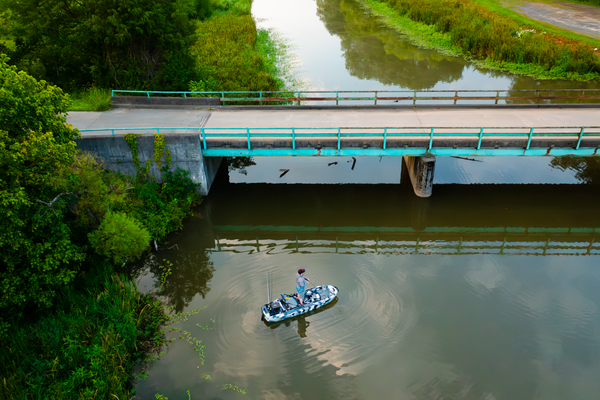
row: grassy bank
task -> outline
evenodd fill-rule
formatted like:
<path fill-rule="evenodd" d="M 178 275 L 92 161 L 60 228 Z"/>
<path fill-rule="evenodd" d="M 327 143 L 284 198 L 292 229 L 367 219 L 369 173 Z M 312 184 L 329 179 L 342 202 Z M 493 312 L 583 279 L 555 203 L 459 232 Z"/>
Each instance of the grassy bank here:
<path fill-rule="evenodd" d="M 474 0 L 424 0 L 417 2 L 406 0 L 360 0 L 361 4 L 373 14 L 381 17 L 382 21 L 393 28 L 404 33 L 416 45 L 434 48 L 446 53 L 462 56 L 473 60 L 481 66 L 546 79 L 565 79 L 587 81 L 600 78 L 600 57 L 594 53 L 594 40 L 578 40 L 549 31 L 541 31 L 498 12 L 493 11 L 479 4 Z"/>
<path fill-rule="evenodd" d="M 255 21 L 251 15 L 251 0 L 234 0 L 230 1 L 200 1 L 195 42 L 191 47 L 191 54 L 196 63 L 195 68 L 196 80 L 191 80 L 183 90 L 198 91 L 273 91 L 284 90 L 290 81 L 285 65 L 281 61 L 285 56 L 285 45 L 274 38 L 271 32 L 264 30 L 257 30 Z M 73 101 L 70 111 L 104 111 L 110 107 L 110 90 L 93 87 L 70 94 Z"/>
<path fill-rule="evenodd" d="M 130 373 L 149 353 L 155 351 L 163 342 L 163 334 L 160 328 L 167 319 L 161 303 L 150 296 L 139 293 L 134 282 L 125 277 L 114 274 L 111 265 L 95 265 L 98 271 L 64 289 L 53 309 L 27 316 L 16 316 L 11 319 L 11 328 L 2 340 L 4 344 L 0 350 L 0 359 L 3 381 L 0 387 L 0 397 L 4 399 L 106 399 L 111 398 L 128 399 L 132 389 Z"/>

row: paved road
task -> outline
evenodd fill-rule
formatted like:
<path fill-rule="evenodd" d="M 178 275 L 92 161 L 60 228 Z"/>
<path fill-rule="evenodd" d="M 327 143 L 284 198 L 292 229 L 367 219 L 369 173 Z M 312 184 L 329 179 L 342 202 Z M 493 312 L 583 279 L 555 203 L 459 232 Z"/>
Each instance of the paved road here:
<path fill-rule="evenodd" d="M 209 110 L 158 110 L 136 109 L 117 109 L 104 112 L 70 112 L 67 121 L 79 129 L 153 127 L 288 127 L 418 127 L 527 127 L 600 126 L 600 110 L 594 108 L 576 109 L 571 108 L 561 109 L 486 109 L 459 108 L 455 109 L 421 109 L 319 110 Z"/>
<path fill-rule="evenodd" d="M 600 7 L 579 4 L 575 4 L 560 1 L 540 2 L 527 1 L 516 3 L 506 3 L 507 7 L 514 9 L 526 15 L 527 17 L 588 36 L 596 39 L 600 39 Z"/>

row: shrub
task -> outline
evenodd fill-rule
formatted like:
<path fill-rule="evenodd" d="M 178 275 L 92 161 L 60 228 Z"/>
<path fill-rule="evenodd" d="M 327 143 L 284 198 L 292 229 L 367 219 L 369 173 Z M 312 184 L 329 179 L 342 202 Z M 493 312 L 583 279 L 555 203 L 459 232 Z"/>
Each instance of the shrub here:
<path fill-rule="evenodd" d="M 116 263 L 121 263 L 129 259 L 133 260 L 139 258 L 148 247 L 150 240 L 150 236 L 147 230 L 134 218 L 124 213 L 118 212 L 108 212 L 97 230 L 89 234 L 90 243 L 92 244 L 98 253 L 103 254 L 109 257 Z"/>

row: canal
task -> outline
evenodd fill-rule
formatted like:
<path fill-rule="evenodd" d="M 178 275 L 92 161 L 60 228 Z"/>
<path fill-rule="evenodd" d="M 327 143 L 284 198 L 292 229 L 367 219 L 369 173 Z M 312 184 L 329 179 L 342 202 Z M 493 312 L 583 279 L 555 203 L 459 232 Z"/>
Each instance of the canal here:
<path fill-rule="evenodd" d="M 173 341 L 150 367 L 148 377 L 136 383 L 136 398 L 151 399 L 157 392 L 173 400 L 190 398 L 235 399 L 244 396 L 253 399 L 463 399 L 508 400 L 549 399 L 592 400 L 600 394 L 600 257 L 600 212 L 597 205 L 600 188 L 584 181 L 598 182 L 600 167 L 592 163 L 575 171 L 551 158 L 439 158 L 432 198 L 422 200 L 414 195 L 398 157 L 375 158 L 290 158 L 236 159 L 222 165 L 209 196 L 162 249 L 134 268 L 141 291 L 156 291 L 175 312 L 193 312 L 171 325 L 204 342 L 204 360 L 180 331 L 166 334 Z M 441 89 L 521 89 L 537 87 L 595 87 L 589 84 L 541 81 L 478 69 L 466 61 L 414 47 L 364 14 L 353 1 L 254 0 L 253 12 L 261 27 L 274 29 L 293 46 L 304 79 L 316 90 Z M 267 274 L 272 296 L 293 292 L 296 269 L 303 267 L 313 283 L 335 285 L 341 290 L 337 300 L 321 312 L 272 325 L 261 322 L 259 308 L 267 301 Z M 165 265 L 171 265 L 171 274 L 160 280 Z"/>

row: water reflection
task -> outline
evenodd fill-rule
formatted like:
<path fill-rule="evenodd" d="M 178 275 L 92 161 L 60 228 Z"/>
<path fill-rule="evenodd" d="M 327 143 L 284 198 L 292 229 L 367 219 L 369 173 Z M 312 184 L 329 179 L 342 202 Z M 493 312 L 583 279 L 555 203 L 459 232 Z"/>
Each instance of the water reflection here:
<path fill-rule="evenodd" d="M 566 156 L 564 157 L 554 157 L 550 164 L 552 168 L 556 168 L 562 170 L 571 170 L 575 172 L 575 176 L 581 183 L 588 184 L 600 184 L 600 157 L 586 157 Z"/>
<path fill-rule="evenodd" d="M 392 85 L 417 90 L 433 88 L 438 82 L 450 83 L 461 79 L 466 63 L 459 58 L 443 55 L 437 51 L 417 48 L 403 40 L 401 35 L 388 28 L 382 26 L 381 22 L 365 13 L 356 2 L 349 0 L 317 0 L 318 9 L 317 14 L 331 34 L 335 34 L 340 37 L 346 63 L 346 68 L 352 76 L 362 79 L 376 80 L 386 85 Z"/>
<path fill-rule="evenodd" d="M 145 273 L 149 273 L 158 278 L 154 283 L 154 293 L 163 298 L 167 305 L 173 307 L 175 312 L 182 312 L 198 294 L 204 299 L 210 290 L 209 284 L 215 271 L 213 265 L 208 256 L 205 249 L 198 251 L 181 251 L 175 250 L 163 251 L 148 258 L 144 264 Z M 171 273 L 164 275 L 164 279 L 160 280 L 165 270 L 165 265 Z"/>

